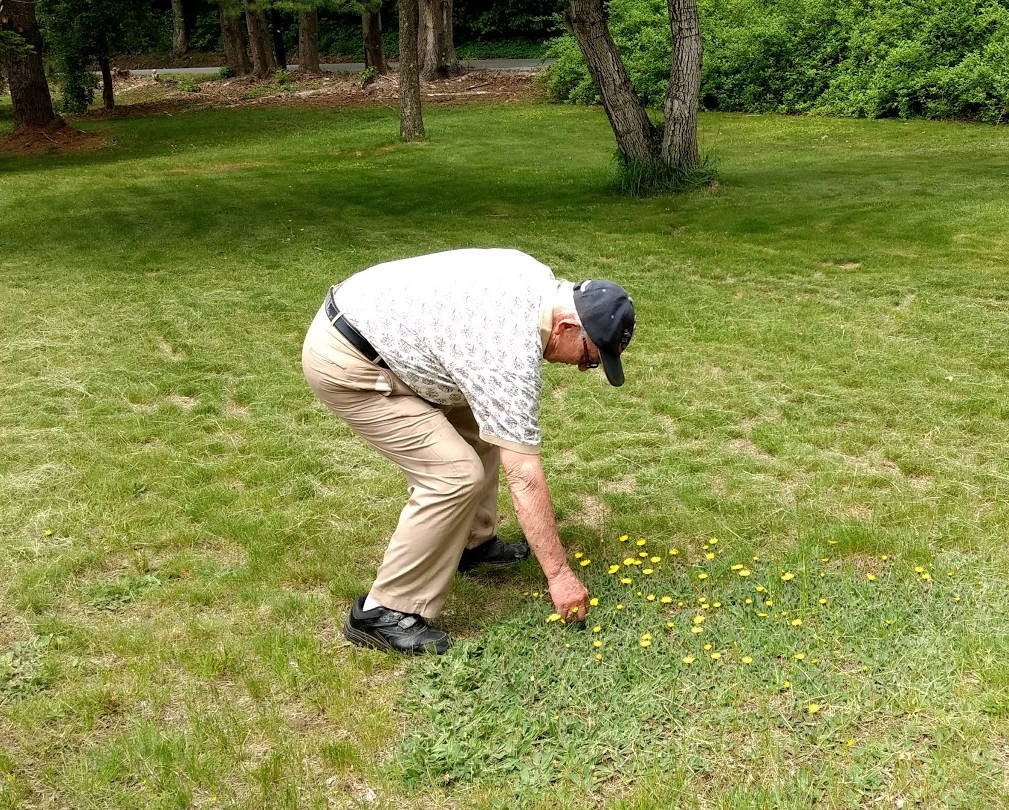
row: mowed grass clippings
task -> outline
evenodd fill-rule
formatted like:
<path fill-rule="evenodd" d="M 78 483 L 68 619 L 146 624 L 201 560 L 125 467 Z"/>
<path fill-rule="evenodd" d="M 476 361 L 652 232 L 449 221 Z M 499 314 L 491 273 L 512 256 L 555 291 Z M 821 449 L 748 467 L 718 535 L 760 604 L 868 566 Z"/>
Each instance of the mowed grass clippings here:
<path fill-rule="evenodd" d="M 1001 806 L 1007 770 L 1004 557 L 1007 420 L 1004 295 L 1008 223 L 1002 130 L 967 125 L 703 115 L 702 142 L 718 157 L 719 185 L 679 197 L 631 200 L 612 193 L 611 135 L 601 111 L 541 105 L 428 109 L 429 143 L 399 145 L 394 110 L 233 110 L 87 123 L 106 131 L 109 147 L 88 154 L 0 158 L 0 392 L 0 807 L 650 807 L 851 806 L 902 801 L 922 806 Z M 311 398 L 298 368 L 302 335 L 330 283 L 379 260 L 467 245 L 521 247 L 569 278 L 613 277 L 632 291 L 640 315 L 621 390 L 568 368 L 547 367 L 543 398 L 544 456 L 565 542 L 598 601 L 585 628 L 553 620 L 537 565 L 459 580 L 442 622 L 463 641 L 445 660 L 408 662 L 345 646 L 338 632 L 351 599 L 368 586 L 404 499 L 403 479 Z M 653 574 L 623 563 L 644 538 Z M 775 604 L 755 609 L 760 584 Z"/>

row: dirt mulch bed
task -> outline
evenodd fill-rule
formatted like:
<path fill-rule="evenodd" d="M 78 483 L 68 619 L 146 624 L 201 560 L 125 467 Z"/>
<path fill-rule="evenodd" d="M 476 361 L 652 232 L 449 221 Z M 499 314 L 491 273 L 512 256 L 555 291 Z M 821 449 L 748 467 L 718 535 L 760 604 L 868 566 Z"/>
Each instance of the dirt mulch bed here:
<path fill-rule="evenodd" d="M 75 152 L 97 149 L 105 145 L 105 134 L 78 131 L 69 126 L 60 118 L 46 127 L 37 127 L 16 129 L 8 135 L 0 140 L 0 153 L 9 152 L 24 154 L 35 154 L 53 151 L 64 152 Z"/>
<path fill-rule="evenodd" d="M 117 107 L 110 111 L 99 109 L 85 114 L 88 119 L 176 113 L 187 109 L 230 108 L 265 106 L 356 107 L 398 105 L 399 88 L 397 75 L 381 76 L 363 87 L 357 74 L 327 74 L 319 76 L 302 76 L 298 73 L 288 85 L 279 85 L 274 80 L 259 81 L 246 77 L 213 80 L 199 83 L 194 90 L 180 89 L 178 81 L 122 74 L 116 80 Z M 535 71 L 499 71 L 475 70 L 458 77 L 421 83 L 422 100 L 425 104 L 502 103 L 539 100 L 546 96 L 534 81 Z"/>

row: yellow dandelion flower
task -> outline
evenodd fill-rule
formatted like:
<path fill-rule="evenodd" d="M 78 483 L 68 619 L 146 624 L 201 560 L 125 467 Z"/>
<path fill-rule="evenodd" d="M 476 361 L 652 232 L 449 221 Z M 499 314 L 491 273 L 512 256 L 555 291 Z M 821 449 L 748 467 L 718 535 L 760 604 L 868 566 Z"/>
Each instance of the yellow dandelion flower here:
<path fill-rule="evenodd" d="M 547 617 L 546 622 L 556 622 L 562 618 L 560 614 L 556 613 L 552 613 Z"/>
<path fill-rule="evenodd" d="M 772 599 L 768 599 L 763 603 L 767 606 L 772 606 L 774 603 Z"/>
<path fill-rule="evenodd" d="M 645 539 L 639 539 L 636 543 L 637 546 L 643 546 L 647 543 Z"/>
<path fill-rule="evenodd" d="M 639 553 L 638 557 L 642 558 L 646 558 L 648 555 L 648 553 L 643 551 Z M 636 564 L 641 564 L 641 560 L 637 560 L 639 561 L 636 561 Z"/>
<path fill-rule="evenodd" d="M 656 597 L 655 594 L 649 594 L 645 597 L 647 601 L 655 601 Z"/>
<path fill-rule="evenodd" d="M 741 660 L 743 664 L 751 664 L 753 660 L 751 656 L 747 655 L 743 656 Z"/>
<path fill-rule="evenodd" d="M 601 662 L 603 659 L 603 655 L 600 653 L 596 653 L 595 658 L 596 660 Z"/>
<path fill-rule="evenodd" d="M 589 600 L 589 605 L 592 606 L 598 606 L 599 602 L 599 598 L 594 597 Z"/>
<path fill-rule="evenodd" d="M 593 647 L 598 648 L 602 647 L 602 641 L 600 640 L 595 640 L 593 643 Z"/>
<path fill-rule="evenodd" d="M 710 643 L 706 643 L 703 647 L 705 651 L 709 651 L 711 650 L 713 645 Z"/>
<path fill-rule="evenodd" d="M 719 539 L 715 537 L 712 537 L 707 541 L 710 545 L 714 545 L 718 544 L 719 540 Z"/>
<path fill-rule="evenodd" d="M 585 566 L 589 566 L 587 565 L 591 564 L 591 559 L 582 559 L 579 564 L 584 567 Z"/>
<path fill-rule="evenodd" d="M 769 615 L 765 612 L 759 612 L 758 611 L 757 616 L 763 618 L 765 618 Z"/>
<path fill-rule="evenodd" d="M 720 602 L 714 602 L 712 606 L 714 608 L 720 608 L 722 605 L 722 603 Z"/>
<path fill-rule="evenodd" d="M 929 572 L 925 572 L 920 575 L 920 576 L 923 581 L 930 581 L 932 578 Z"/>
<path fill-rule="evenodd" d="M 643 639 L 639 641 L 639 645 L 643 648 L 646 648 L 650 646 L 652 642 L 649 640 Z"/>
<path fill-rule="evenodd" d="M 630 566 L 635 564 L 636 560 L 633 558 L 628 557 L 623 560 L 623 564 L 626 566 Z"/>
<path fill-rule="evenodd" d="M 694 656 L 688 656 L 685 656 L 681 659 L 682 663 L 687 664 L 687 665 L 692 664 L 696 660 Z"/>
<path fill-rule="evenodd" d="M 703 580 L 707 579 L 709 575 L 706 572 L 702 572 L 697 575 L 697 579 L 699 580 Z"/>
<path fill-rule="evenodd" d="M 749 605 L 751 605 L 753 601 L 751 597 L 746 597 L 744 600 L 744 604 Z"/>
<path fill-rule="evenodd" d="M 790 689 L 791 685 L 790 681 L 786 680 L 785 680 L 782 685 L 783 690 L 784 689 Z"/>
<path fill-rule="evenodd" d="M 838 542 L 838 541 L 831 539 L 832 540 L 828 540 L 828 544 L 832 545 L 836 545 Z"/>
<path fill-rule="evenodd" d="M 825 558 L 820 558 L 820 562 L 822 563 L 826 563 L 829 562 L 830 558 L 828 557 L 823 557 Z"/>
<path fill-rule="evenodd" d="M 807 710 L 808 714 L 815 714 L 819 712 L 822 707 L 818 704 L 813 703 L 808 705 Z"/>
<path fill-rule="evenodd" d="M 716 555 L 714 552 L 708 552 L 704 555 L 707 560 L 711 560 L 715 559 Z"/>
<path fill-rule="evenodd" d="M 869 671 L 869 667 L 866 665 L 862 665 L 861 670 L 863 672 L 867 672 Z"/>
<path fill-rule="evenodd" d="M 721 653 L 716 651 L 711 653 L 710 654 L 711 659 L 716 660 L 720 659 L 721 657 Z"/>
<path fill-rule="evenodd" d="M 601 632 L 601 626 L 597 625 L 592 628 L 592 633 L 597 633 Z"/>
<path fill-rule="evenodd" d="M 868 581 L 872 582 L 876 581 L 876 576 L 873 574 L 869 573 L 866 577 Z"/>
<path fill-rule="evenodd" d="M 659 562 L 661 561 L 661 557 L 657 556 L 651 556 L 649 559 L 650 562 L 654 564 Z"/>
<path fill-rule="evenodd" d="M 755 589 L 757 593 L 762 593 L 766 590 L 764 586 L 759 586 L 758 584 Z"/>
<path fill-rule="evenodd" d="M 810 663 L 815 665 L 819 663 L 819 659 L 818 658 L 814 658 L 810 660 Z"/>
<path fill-rule="evenodd" d="M 626 577 L 624 577 L 620 579 L 621 584 L 630 585 L 633 583 L 633 579 Z"/>
<path fill-rule="evenodd" d="M 698 614 L 693 617 L 693 624 L 702 624 L 705 622 L 706 618 L 704 615 Z"/>
<path fill-rule="evenodd" d="M 888 619 L 885 619 L 885 624 L 888 625 L 892 625 L 893 623 L 893 619 Z"/>
<path fill-rule="evenodd" d="M 44 536 L 49 537 L 53 535 L 53 530 L 49 529 L 48 529 L 44 531 Z"/>
<path fill-rule="evenodd" d="M 700 626 L 692 626 L 690 631 L 694 634 L 700 634 L 703 632 L 703 628 Z"/>
<path fill-rule="evenodd" d="M 827 599 L 823 597 L 821 597 L 818 601 L 819 605 L 823 605 L 827 604 Z"/>
<path fill-rule="evenodd" d="M 583 552 L 574 552 L 574 556 L 577 560 L 578 559 L 584 556 Z"/>
<path fill-rule="evenodd" d="M 642 640 L 652 640 L 652 636 L 651 634 L 646 632 L 641 635 Z"/>
<path fill-rule="evenodd" d="M 796 618 L 792 620 L 791 621 L 791 625 L 794 627 L 798 627 L 802 625 L 804 621 L 800 618 Z"/>
<path fill-rule="evenodd" d="M 800 661 L 805 659 L 805 654 L 801 652 L 799 652 L 794 655 L 795 660 L 796 660 Z"/>
<path fill-rule="evenodd" d="M 678 549 L 674 547 L 675 548 L 670 548 L 668 552 L 670 556 L 675 556 L 679 554 L 679 550 Z"/>
<path fill-rule="evenodd" d="M 535 598 L 539 598 L 541 596 L 540 592 L 534 592 L 536 591 L 532 592 L 531 596 Z"/>
<path fill-rule="evenodd" d="M 636 592 L 637 597 L 638 596 L 642 596 L 643 594 L 643 592 L 639 590 L 639 591 Z"/>
<path fill-rule="evenodd" d="M 850 738 L 846 741 L 845 745 L 849 747 L 850 747 L 854 746 L 855 742 L 855 738 Z"/>
<path fill-rule="evenodd" d="M 920 565 L 914 567 L 914 571 L 919 574 L 923 573 L 925 569 L 921 566 Z"/>
<path fill-rule="evenodd" d="M 825 577 L 825 573 L 824 572 L 820 572 L 819 575 L 820 578 L 824 578 Z"/>
<path fill-rule="evenodd" d="M 791 572 L 785 572 L 781 574 L 781 580 L 786 582 L 795 578 L 795 574 Z"/>
<path fill-rule="evenodd" d="M 655 571 L 651 568 L 646 568 L 642 570 L 642 574 L 647 575 L 651 575 Z"/>
<path fill-rule="evenodd" d="M 757 562 L 761 561 L 759 555 L 753 555 L 752 560 L 752 561 Z"/>
<path fill-rule="evenodd" d="M 752 574 L 751 573 L 749 569 L 744 568 L 737 573 L 741 577 L 748 577 Z"/>
<path fill-rule="evenodd" d="M 660 600 L 661 604 L 671 604 L 673 600 L 672 599 L 671 597 L 667 596 L 662 596 Z"/>
<path fill-rule="evenodd" d="M 955 602 L 959 602 L 961 601 L 961 597 L 958 595 L 954 595 L 953 600 Z"/>
<path fill-rule="evenodd" d="M 670 621 L 667 621 L 666 626 L 668 628 L 674 628 L 675 626 L 674 622 Z"/>
<path fill-rule="evenodd" d="M 625 542 L 629 539 L 629 535 L 624 534 L 619 537 L 619 541 L 621 542 Z"/>
<path fill-rule="evenodd" d="M 738 571 L 743 569 L 745 567 L 741 564 L 734 564 L 729 567 L 733 571 Z"/>
<path fill-rule="evenodd" d="M 880 559 L 883 561 L 887 561 L 888 559 L 888 555 L 884 554 L 880 556 Z"/>
<path fill-rule="evenodd" d="M 618 603 L 615 607 L 616 610 L 623 610 L 624 608 L 623 604 Z"/>
<path fill-rule="evenodd" d="M 576 606 L 572 606 L 569 610 L 569 614 L 573 614 L 578 612 L 578 607 Z"/>
<path fill-rule="evenodd" d="M 614 564 L 609 566 L 608 571 L 609 574 L 613 574 L 618 572 L 622 566 Z"/>
<path fill-rule="evenodd" d="M 681 600 L 677 602 L 677 606 L 682 608 L 683 607 L 685 606 L 685 603 Z"/>

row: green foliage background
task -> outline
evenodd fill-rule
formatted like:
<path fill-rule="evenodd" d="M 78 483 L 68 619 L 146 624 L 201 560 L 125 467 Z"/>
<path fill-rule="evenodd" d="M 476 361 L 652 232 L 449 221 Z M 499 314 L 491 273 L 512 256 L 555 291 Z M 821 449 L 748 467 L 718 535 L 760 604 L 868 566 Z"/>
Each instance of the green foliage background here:
<path fill-rule="evenodd" d="M 702 105 L 708 109 L 754 112 L 810 112 L 869 117 L 971 118 L 996 123 L 1004 121 L 1009 111 L 1009 0 L 939 0 L 929 3 L 904 0 L 699 0 L 705 48 L 702 78 Z M 666 88 L 671 42 L 665 4 L 659 0 L 612 0 L 609 6 L 611 30 L 638 91 L 649 105 L 657 106 Z M 558 59 L 546 81 L 558 99 L 594 103 L 599 99 L 574 40 L 566 35 L 554 42 L 550 52 Z"/>

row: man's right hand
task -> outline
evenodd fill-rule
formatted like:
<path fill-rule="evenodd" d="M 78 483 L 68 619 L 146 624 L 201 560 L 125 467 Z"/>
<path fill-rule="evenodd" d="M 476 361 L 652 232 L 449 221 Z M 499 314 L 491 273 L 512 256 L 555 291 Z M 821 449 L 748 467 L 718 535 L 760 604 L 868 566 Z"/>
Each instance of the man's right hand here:
<path fill-rule="evenodd" d="M 575 618 L 580 621 L 585 618 L 588 605 L 588 592 L 577 576 L 569 567 L 565 567 L 554 577 L 549 582 L 549 591 L 557 613 L 566 619 Z"/>

